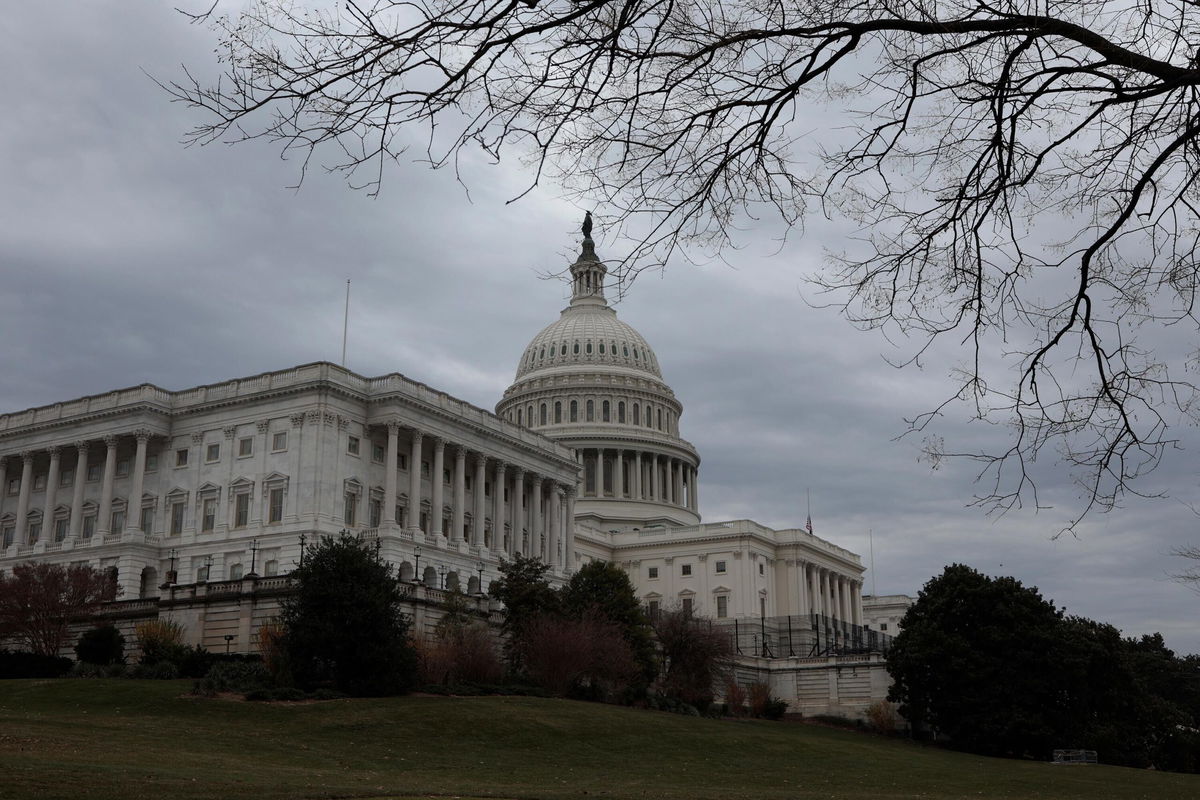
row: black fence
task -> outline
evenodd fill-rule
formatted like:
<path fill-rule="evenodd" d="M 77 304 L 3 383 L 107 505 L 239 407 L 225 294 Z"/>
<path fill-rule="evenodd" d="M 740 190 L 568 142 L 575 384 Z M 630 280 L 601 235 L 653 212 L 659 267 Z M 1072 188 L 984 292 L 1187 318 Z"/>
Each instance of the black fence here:
<path fill-rule="evenodd" d="M 723 624 L 729 627 L 734 653 L 765 658 L 817 657 L 835 655 L 853 655 L 886 652 L 892 641 L 892 636 L 865 627 L 841 621 L 824 615 L 812 614 L 762 618 L 735 619 Z"/>

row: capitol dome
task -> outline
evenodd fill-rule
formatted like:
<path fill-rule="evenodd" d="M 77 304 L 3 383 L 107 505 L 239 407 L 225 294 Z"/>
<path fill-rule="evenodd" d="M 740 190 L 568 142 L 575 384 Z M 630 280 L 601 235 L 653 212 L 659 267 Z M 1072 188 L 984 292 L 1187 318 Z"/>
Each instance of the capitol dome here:
<path fill-rule="evenodd" d="M 678 428 L 682 407 L 663 377 L 656 354 L 639 332 L 619 319 L 604 297 L 604 282 L 608 271 L 596 255 L 588 216 L 580 255 L 571 267 L 572 299 L 559 318 L 541 330 L 522 352 L 513 383 L 496 406 L 496 413 L 514 423 L 524 425 L 575 450 L 582 466 L 575 516 L 606 530 L 655 525 L 694 525 L 700 521 L 696 488 L 699 456 L 694 447 L 680 437 Z"/>

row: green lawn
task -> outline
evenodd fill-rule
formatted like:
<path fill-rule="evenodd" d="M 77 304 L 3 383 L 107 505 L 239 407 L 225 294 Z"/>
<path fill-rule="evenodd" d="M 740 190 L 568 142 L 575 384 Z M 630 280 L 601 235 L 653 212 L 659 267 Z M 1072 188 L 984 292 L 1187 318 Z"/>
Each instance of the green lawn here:
<path fill-rule="evenodd" d="M 717 721 L 575 702 L 525 698 L 456 698 L 422 697 L 283 705 L 200 699 L 186 696 L 190 683 L 117 680 L 64 680 L 56 681 L 0 681 L 0 798 L 217 798 L 420 797 L 593 798 L 1036 798 L 1104 800 L 1123 798 L 1200 798 L 1200 777 L 1107 767 L 1063 767 L 969 756 L 856 733 L 788 723 Z"/>

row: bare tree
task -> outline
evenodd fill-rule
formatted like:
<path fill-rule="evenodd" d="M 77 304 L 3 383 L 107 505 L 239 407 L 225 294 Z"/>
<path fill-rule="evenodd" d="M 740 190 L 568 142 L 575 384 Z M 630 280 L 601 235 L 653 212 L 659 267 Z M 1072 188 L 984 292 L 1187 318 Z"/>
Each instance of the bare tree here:
<path fill-rule="evenodd" d="M 1147 493 L 1145 477 L 1175 442 L 1174 425 L 1195 422 L 1196 388 L 1182 376 L 1196 361 L 1198 97 L 1195 0 L 1041 0 L 795 0 L 373 0 L 320 11 L 271 0 L 231 18 L 200 14 L 219 31 L 224 74 L 213 86 L 188 77 L 167 86 L 176 98 L 210 113 L 191 135 L 192 142 L 265 138 L 347 174 L 352 184 L 377 193 L 389 162 L 418 140 L 433 167 L 451 165 L 470 146 L 497 158 L 528 158 L 531 186 L 549 178 L 607 211 L 609 224 L 638 243 L 614 272 L 622 280 L 680 254 L 720 251 L 741 224 L 769 213 L 794 228 L 812 211 L 856 222 L 858 233 L 815 279 L 852 322 L 908 343 L 904 363 L 919 363 L 943 337 L 967 351 L 945 403 L 909 421 L 934 458 L 955 454 L 979 459 L 984 488 L 977 501 L 994 510 L 1039 500 L 1033 462 L 1047 454 L 1069 465 L 1085 496 L 1080 512 L 1111 509 L 1128 492 Z M 953 404 L 1012 429 L 999 450 L 946 451 L 931 425 Z M 824 132 L 812 116 L 831 103 L 851 126 Z"/>
<path fill-rule="evenodd" d="M 104 603 L 113 600 L 121 591 L 110 575 L 85 565 L 61 565 L 30 562 L 13 566 L 11 576 L 0 575 L 0 639 L 10 636 L 22 642 L 32 652 L 47 656 L 57 656 L 66 643 L 69 621 L 90 615 Z"/>

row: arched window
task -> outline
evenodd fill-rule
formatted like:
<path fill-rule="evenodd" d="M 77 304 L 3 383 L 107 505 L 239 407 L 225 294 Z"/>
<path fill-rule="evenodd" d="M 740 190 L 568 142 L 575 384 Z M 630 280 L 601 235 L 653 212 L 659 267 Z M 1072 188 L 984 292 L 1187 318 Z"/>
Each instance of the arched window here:
<path fill-rule="evenodd" d="M 235 563 L 230 566 L 229 571 L 229 580 L 240 580 L 243 575 L 243 566 L 239 563 Z"/>
<path fill-rule="evenodd" d="M 606 350 L 606 348 L 605 343 L 601 341 L 599 344 L 599 352 L 601 355 L 605 354 Z"/>
<path fill-rule="evenodd" d="M 574 344 L 573 349 L 573 353 L 577 356 L 580 352 L 580 345 L 578 341 L 575 341 Z"/>
<path fill-rule="evenodd" d="M 610 422 L 610 403 L 607 399 L 602 402 L 602 421 L 606 422 Z"/>
<path fill-rule="evenodd" d="M 588 399 L 586 403 L 586 421 L 590 422 L 594 420 L 594 404 L 593 400 Z"/>
<path fill-rule="evenodd" d="M 539 359 L 544 359 L 545 357 L 545 348 L 544 346 L 540 348 L 539 355 Z"/>
<path fill-rule="evenodd" d="M 652 408 L 649 406 L 647 406 L 645 412 L 645 421 L 648 428 L 653 428 L 652 413 Z"/>
<path fill-rule="evenodd" d="M 516 424 L 520 425 L 524 423 L 523 422 L 522 410 L 518 408 L 517 413 Z"/>
<path fill-rule="evenodd" d="M 629 349 L 627 345 L 623 345 L 622 348 L 623 353 L 623 357 L 628 358 L 630 354 Z"/>
<path fill-rule="evenodd" d="M 546 403 L 542 403 L 540 406 L 539 413 L 540 424 L 544 426 L 544 425 L 548 424 L 547 413 L 548 415 L 548 408 Z"/>
<path fill-rule="evenodd" d="M 556 401 L 554 407 L 554 420 L 555 424 L 560 424 L 562 421 L 562 405 L 561 401 Z"/>
<path fill-rule="evenodd" d="M 662 410 L 660 407 L 657 411 L 657 429 L 661 431 L 663 428 L 663 419 Z"/>
<path fill-rule="evenodd" d="M 620 423 L 626 423 L 626 407 L 624 401 L 619 401 L 617 407 L 617 421 Z"/>
<path fill-rule="evenodd" d="M 570 422 L 578 422 L 578 402 L 575 400 L 570 401 L 569 418 Z"/>
<path fill-rule="evenodd" d="M 632 423 L 635 425 L 640 425 L 640 409 L 639 404 L 635 402 L 632 407 Z"/>
<path fill-rule="evenodd" d="M 565 356 L 567 353 L 567 344 L 564 340 L 561 344 L 560 356 Z"/>
<path fill-rule="evenodd" d="M 639 352 L 636 346 L 633 348 L 633 352 L 634 358 L 640 360 L 640 357 Z"/>
<path fill-rule="evenodd" d="M 531 403 L 527 408 L 527 412 L 526 417 L 528 426 L 532 427 L 534 424 L 535 415 L 534 407 Z"/>
<path fill-rule="evenodd" d="M 591 340 L 587 340 L 585 350 L 588 355 L 592 354 L 593 350 L 593 346 Z"/>

